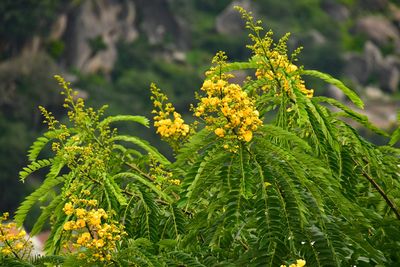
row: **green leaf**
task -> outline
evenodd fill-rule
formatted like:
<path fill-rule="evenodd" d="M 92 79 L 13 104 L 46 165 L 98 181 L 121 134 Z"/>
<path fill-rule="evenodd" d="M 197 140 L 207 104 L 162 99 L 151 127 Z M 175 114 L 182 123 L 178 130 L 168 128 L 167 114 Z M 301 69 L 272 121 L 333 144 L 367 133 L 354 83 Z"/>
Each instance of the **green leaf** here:
<path fill-rule="evenodd" d="M 28 159 L 33 162 L 34 161 L 36 160 L 39 154 L 50 140 L 50 139 L 43 136 L 39 137 L 38 137 L 31 146 L 28 152 Z"/>
<path fill-rule="evenodd" d="M 170 203 L 172 203 L 172 200 L 170 196 L 169 196 L 161 190 L 157 188 L 154 184 L 141 176 L 136 174 L 127 172 L 122 172 L 124 173 L 120 173 L 113 176 L 113 179 L 116 180 L 120 178 L 131 178 L 137 180 L 144 185 L 145 185 L 148 187 L 165 200 L 169 202 Z"/>
<path fill-rule="evenodd" d="M 151 154 L 153 156 L 158 160 L 161 164 L 168 165 L 170 164 L 169 160 L 159 152 L 158 153 L 157 149 L 152 146 L 147 142 L 136 137 L 123 135 L 119 135 L 112 138 L 113 141 L 123 141 L 132 143 L 140 147 Z"/>
<path fill-rule="evenodd" d="M 360 108 L 364 109 L 364 104 L 363 102 L 356 93 L 345 85 L 339 80 L 334 78 L 328 74 L 324 73 L 314 70 L 304 70 L 300 73 L 303 75 L 306 75 L 315 77 L 319 78 L 324 81 L 335 86 L 341 90 L 354 104 Z"/>
<path fill-rule="evenodd" d="M 28 213 L 34 205 L 41 198 L 45 195 L 49 193 L 55 186 L 63 182 L 63 179 L 59 177 L 50 177 L 52 178 L 47 178 L 38 189 L 37 189 L 31 194 L 21 203 L 16 212 L 15 219 L 18 225 L 22 225 Z"/>
<path fill-rule="evenodd" d="M 348 117 L 356 121 L 367 128 L 376 133 L 383 136 L 388 137 L 388 133 L 374 125 L 370 122 L 368 117 L 353 110 L 345 105 L 334 99 L 326 97 L 318 96 L 320 97 L 315 97 L 314 96 L 313 101 L 321 102 L 325 102 L 330 104 L 344 111 L 345 112 L 344 116 Z"/>
<path fill-rule="evenodd" d="M 393 132 L 390 140 L 389 145 L 392 146 L 400 140 L 400 127 L 398 128 Z"/>
<path fill-rule="evenodd" d="M 19 177 L 22 182 L 24 182 L 26 177 L 30 175 L 32 173 L 42 168 L 49 166 L 53 163 L 53 159 L 45 159 L 41 160 L 38 160 L 33 162 L 27 166 L 22 169 L 24 170 L 19 172 Z"/>
<path fill-rule="evenodd" d="M 107 125 L 114 122 L 123 121 L 127 121 L 136 122 L 143 125 L 147 127 L 149 127 L 149 121 L 146 117 L 142 116 L 126 115 L 119 115 L 115 116 L 110 116 L 101 121 L 98 126 L 101 127 L 105 125 Z"/>

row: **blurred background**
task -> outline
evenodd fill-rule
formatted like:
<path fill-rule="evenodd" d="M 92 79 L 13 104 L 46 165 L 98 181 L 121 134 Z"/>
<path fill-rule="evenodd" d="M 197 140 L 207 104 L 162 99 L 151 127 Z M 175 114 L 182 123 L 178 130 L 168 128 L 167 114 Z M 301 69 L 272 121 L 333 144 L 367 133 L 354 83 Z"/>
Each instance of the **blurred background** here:
<path fill-rule="evenodd" d="M 178 110 L 188 118 L 189 104 L 194 100 L 194 92 L 200 88 L 204 72 L 208 67 L 212 56 L 219 50 L 225 50 L 231 60 L 246 60 L 250 53 L 245 47 L 248 41 L 243 22 L 233 6 L 240 5 L 254 13 L 256 18 L 262 19 L 266 29 L 272 28 L 277 39 L 288 31 L 292 33 L 289 45 L 292 50 L 299 46 L 305 46 L 299 61 L 308 69 L 318 69 L 341 79 L 360 94 L 366 103 L 365 113 L 379 126 L 391 131 L 395 127 L 396 111 L 399 107 L 400 69 L 400 0 L 262 0 L 256 1 L 203 0 L 0 0 L 0 211 L 13 211 L 22 199 L 40 183 L 42 177 L 30 177 L 23 185 L 18 178 L 18 170 L 27 163 L 26 153 L 31 143 L 45 129 L 37 105 L 43 105 L 61 119 L 65 114 L 61 106 L 60 89 L 52 77 L 61 73 L 90 105 L 96 107 L 109 104 L 108 114 L 135 114 L 150 117 L 149 83 L 154 81 L 168 94 Z M 151 129 L 133 128 L 122 129 L 144 137 L 165 153 L 171 153 Z M 344 96 L 333 87 L 309 81 L 318 94 L 328 95 L 345 101 Z M 383 141 L 365 132 L 366 137 L 378 142 Z"/>

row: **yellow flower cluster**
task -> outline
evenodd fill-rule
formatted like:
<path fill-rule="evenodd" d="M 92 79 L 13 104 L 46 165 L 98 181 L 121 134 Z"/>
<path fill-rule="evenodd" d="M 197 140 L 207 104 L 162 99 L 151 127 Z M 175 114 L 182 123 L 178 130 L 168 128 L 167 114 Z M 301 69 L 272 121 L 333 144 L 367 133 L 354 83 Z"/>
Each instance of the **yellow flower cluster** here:
<path fill-rule="evenodd" d="M 302 267 L 306 265 L 306 261 L 302 259 L 299 259 L 295 262 L 297 263 L 293 263 L 288 266 L 289 267 Z M 282 265 L 279 267 L 287 267 L 286 265 Z"/>
<path fill-rule="evenodd" d="M 263 123 L 259 118 L 259 114 L 254 105 L 254 102 L 240 86 L 236 84 L 231 84 L 217 76 L 214 76 L 204 82 L 201 90 L 205 92 L 206 96 L 199 98 L 200 102 L 194 110 L 194 116 L 203 118 L 207 124 L 207 128 L 213 131 L 217 136 L 226 138 L 227 139 L 234 139 L 247 142 L 251 141 L 253 137 L 253 132 Z"/>
<path fill-rule="evenodd" d="M 111 254 L 116 249 L 117 243 L 121 238 L 121 236 L 125 234 L 121 226 L 117 226 L 116 222 L 112 221 L 108 213 L 104 209 L 94 207 L 97 205 L 97 201 L 93 200 L 74 200 L 71 202 L 67 202 L 64 206 L 63 210 L 65 214 L 75 219 L 73 219 L 66 222 L 63 227 L 64 231 L 70 232 L 70 239 L 63 245 L 67 249 L 73 248 L 80 252 L 79 257 L 85 258 L 89 261 L 99 261 L 101 262 L 110 261 L 112 257 Z M 86 207 L 78 204 L 81 203 L 86 203 Z"/>
<path fill-rule="evenodd" d="M 3 223 L 8 220 L 9 213 L 5 212 L 0 219 L 0 254 L 3 254 L 5 256 L 12 256 L 18 258 L 23 258 L 31 256 L 31 252 L 33 248 L 31 241 L 26 237 L 26 233 L 24 230 L 17 227 L 16 223 L 13 222 L 9 223 Z"/>
<path fill-rule="evenodd" d="M 165 103 L 168 99 L 166 95 L 161 92 L 159 88 L 157 88 L 155 84 L 151 84 L 151 94 L 152 92 L 151 100 L 153 101 L 153 105 L 155 109 L 151 113 L 156 114 L 154 117 L 154 125 L 157 129 L 156 132 L 163 138 L 167 140 L 172 140 L 177 141 L 182 139 L 188 136 L 190 129 L 189 125 L 184 123 L 184 121 L 179 113 L 175 111 L 175 109 L 171 103 Z"/>
<path fill-rule="evenodd" d="M 298 73 L 298 67 L 289 61 L 287 55 L 280 54 L 276 51 L 271 51 L 267 53 L 269 61 L 267 65 L 266 63 L 258 62 L 264 66 L 264 68 L 258 68 L 255 74 L 258 79 L 266 78 L 272 81 L 278 81 L 280 88 L 290 94 L 293 94 L 293 88 L 296 88 L 309 98 L 313 97 L 314 90 L 306 88 L 304 80 L 303 81 Z M 271 85 L 266 85 L 261 88 L 265 91 L 269 90 L 271 87 Z"/>
<path fill-rule="evenodd" d="M 155 159 L 151 157 L 149 167 L 150 167 L 149 172 L 151 178 L 156 182 L 159 187 L 159 188 L 166 183 L 179 186 L 182 182 L 178 179 L 173 179 L 173 173 L 166 170 L 166 168 Z"/>

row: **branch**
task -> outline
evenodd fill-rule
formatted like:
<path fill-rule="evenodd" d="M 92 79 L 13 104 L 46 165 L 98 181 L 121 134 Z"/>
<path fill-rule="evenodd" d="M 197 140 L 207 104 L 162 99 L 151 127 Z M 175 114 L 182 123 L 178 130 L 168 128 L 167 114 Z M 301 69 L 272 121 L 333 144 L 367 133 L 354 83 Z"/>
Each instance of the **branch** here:
<path fill-rule="evenodd" d="M 395 203 L 391 200 L 390 200 L 388 196 L 376 181 L 367 173 L 363 171 L 362 170 L 362 174 L 374 187 L 384 199 L 385 200 L 387 204 L 395 214 L 398 220 L 400 220 L 400 212 L 398 208 Z M 368 163 L 367 161 L 366 163 Z"/>

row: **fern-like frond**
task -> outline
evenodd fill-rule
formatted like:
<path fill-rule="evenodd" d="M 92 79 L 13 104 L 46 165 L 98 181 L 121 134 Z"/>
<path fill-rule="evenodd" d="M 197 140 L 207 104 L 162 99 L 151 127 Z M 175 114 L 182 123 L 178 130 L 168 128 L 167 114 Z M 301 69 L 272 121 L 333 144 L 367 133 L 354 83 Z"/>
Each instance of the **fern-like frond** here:
<path fill-rule="evenodd" d="M 31 162 L 36 161 L 39 154 L 47 144 L 50 140 L 49 138 L 42 136 L 36 139 L 30 147 L 29 151 L 28 152 L 28 158 Z"/>
<path fill-rule="evenodd" d="M 53 159 L 41 159 L 43 160 L 38 160 L 31 163 L 27 166 L 23 168 L 23 170 L 19 172 L 19 177 L 22 182 L 24 182 L 27 176 L 28 176 L 32 173 L 42 168 L 50 166 L 53 162 Z"/>
<path fill-rule="evenodd" d="M 108 125 L 114 122 L 125 121 L 129 121 L 138 123 L 143 125 L 147 127 L 149 127 L 149 120 L 145 117 L 141 116 L 127 115 L 118 115 L 116 116 L 110 116 L 104 119 L 99 123 L 98 127 L 101 127 L 105 125 Z"/>
<path fill-rule="evenodd" d="M 334 99 L 320 96 L 321 97 L 314 97 L 313 100 L 319 102 L 325 102 L 334 106 L 344 111 L 345 112 L 344 116 L 348 117 L 356 121 L 368 129 L 380 135 L 385 136 L 387 137 L 388 135 L 385 131 L 377 127 L 370 122 L 367 116 L 359 113 L 344 105 L 338 101 Z M 337 114 L 340 115 L 342 114 Z"/>
<path fill-rule="evenodd" d="M 150 181 L 147 180 L 139 175 L 133 173 L 127 172 L 122 172 L 124 173 L 119 173 L 113 176 L 113 180 L 117 180 L 121 178 L 129 178 L 135 180 L 151 189 L 153 191 L 158 195 L 164 200 L 170 202 L 168 203 L 172 203 L 172 200 L 170 196 L 169 196 L 164 192 L 155 186 L 155 184 Z"/>
<path fill-rule="evenodd" d="M 43 208 L 41 213 L 40 215 L 36 221 L 30 233 L 31 236 L 35 236 L 36 234 L 40 233 L 44 225 L 54 213 L 54 211 L 59 204 L 65 201 L 65 199 L 61 196 L 63 195 L 59 195 L 50 202 L 47 207 Z"/>
<path fill-rule="evenodd" d="M 45 179 L 45 180 L 39 188 L 38 188 L 32 193 L 21 203 L 16 212 L 15 219 L 18 225 L 22 225 L 28 213 L 34 205 L 38 202 L 40 198 L 42 198 L 48 194 L 53 188 L 63 182 L 63 179 L 60 177 L 53 177 Z"/>
<path fill-rule="evenodd" d="M 326 82 L 335 86 L 341 90 L 354 104 L 360 108 L 364 108 L 364 104 L 363 102 L 356 93 L 345 85 L 339 80 L 334 78 L 328 74 L 320 72 L 321 71 L 311 70 L 304 70 L 300 73 L 303 75 L 306 75 L 318 78 Z"/>
<path fill-rule="evenodd" d="M 143 238 L 139 238 L 137 239 L 130 239 L 125 243 L 123 248 L 121 248 L 115 256 L 115 260 L 122 266 L 135 266 L 154 267 L 158 267 L 165 266 L 163 258 L 157 255 L 155 255 L 153 247 L 153 243 L 147 239 Z"/>
<path fill-rule="evenodd" d="M 170 164 L 169 160 L 167 158 L 157 151 L 157 149 L 152 146 L 145 141 L 133 136 L 132 136 L 119 135 L 112 138 L 112 141 L 122 141 L 131 143 L 136 145 L 143 149 L 149 153 L 154 157 L 162 164 L 166 165 Z"/>
<path fill-rule="evenodd" d="M 258 68 L 258 63 L 251 61 L 249 62 L 238 62 L 228 63 L 222 68 L 222 72 L 229 72 L 239 70 L 254 69 Z"/>
<path fill-rule="evenodd" d="M 35 257 L 32 261 L 32 264 L 35 266 L 45 267 L 46 266 L 61 266 L 64 262 L 65 258 L 63 256 L 55 255 L 47 255 L 45 256 L 39 256 Z"/>
<path fill-rule="evenodd" d="M 198 261 L 198 259 L 186 253 L 177 251 L 175 251 L 167 254 L 169 258 L 173 259 L 175 265 L 172 266 L 179 266 L 196 267 L 206 267 L 202 263 Z"/>
<path fill-rule="evenodd" d="M 0 260 L 0 266 L 9 267 L 34 267 L 36 266 L 26 261 L 14 258 L 6 257 L 1 257 Z"/>
<path fill-rule="evenodd" d="M 123 195 L 121 188 L 115 183 L 114 179 L 108 177 L 104 179 L 106 190 L 108 190 L 110 195 L 117 200 L 120 206 L 124 206 L 127 205 L 127 201 L 125 197 Z"/>
<path fill-rule="evenodd" d="M 395 144 L 400 140 L 400 127 L 398 128 L 392 133 L 391 138 L 389 142 L 389 145 L 393 146 Z"/>

